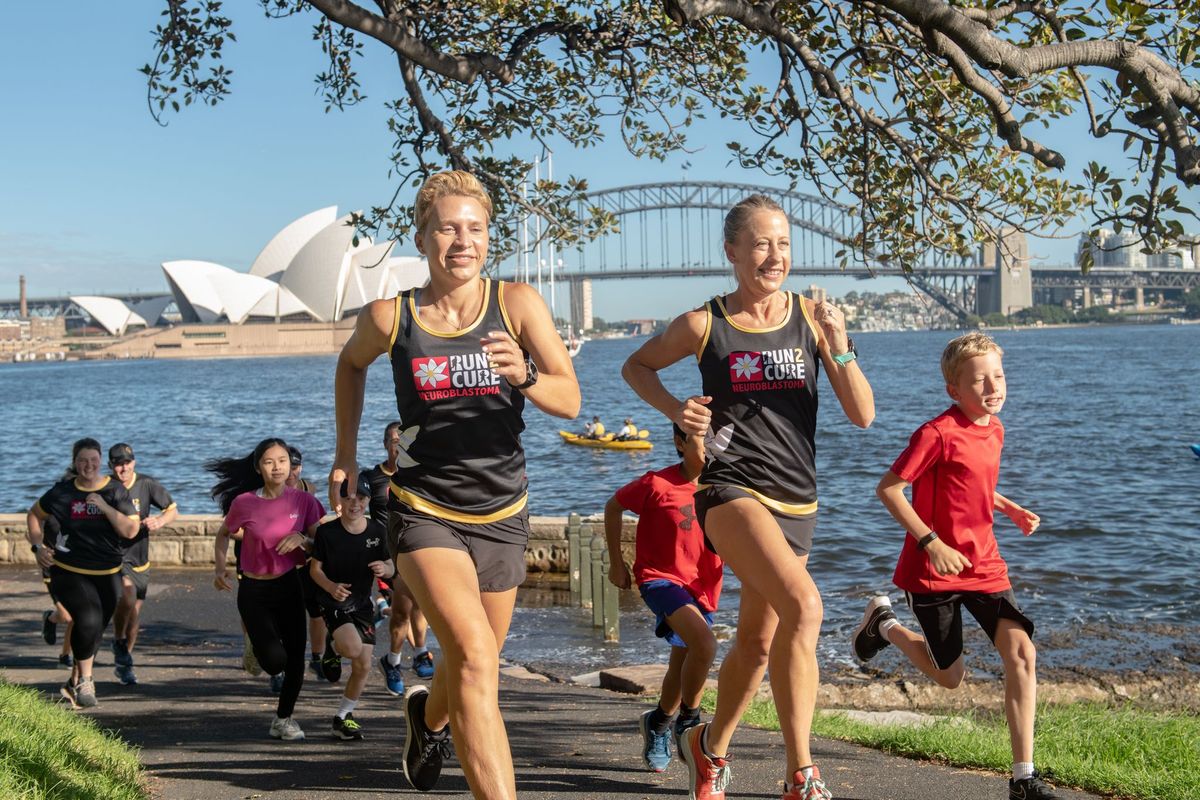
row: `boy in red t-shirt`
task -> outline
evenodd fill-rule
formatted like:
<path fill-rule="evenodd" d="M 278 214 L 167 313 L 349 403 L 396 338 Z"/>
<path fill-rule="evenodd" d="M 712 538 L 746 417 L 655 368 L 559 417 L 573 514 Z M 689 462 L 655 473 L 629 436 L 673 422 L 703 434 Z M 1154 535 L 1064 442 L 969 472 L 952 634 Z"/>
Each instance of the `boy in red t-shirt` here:
<path fill-rule="evenodd" d="M 1031 639 L 1035 625 L 1020 611 L 993 533 L 993 511 L 1000 510 L 1028 536 L 1037 529 L 1041 518 L 996 492 L 1004 430 L 997 416 L 1007 396 L 1001 348 L 987 335 L 975 331 L 952 340 L 941 355 L 941 368 L 953 406 L 918 429 L 875 490 L 888 511 L 908 531 L 893 579 L 918 621 L 922 634 L 900 625 L 886 595 L 872 597 L 851 642 L 856 657 L 865 662 L 889 644 L 895 644 L 916 667 L 945 688 L 957 688 L 964 676 L 961 608 L 965 606 L 992 641 L 1002 659 L 1005 675 L 1005 706 L 1013 754 L 1013 775 L 1009 784 L 1009 800 L 1054 800 L 1058 797 L 1033 768 L 1033 740 L 1036 699 L 1035 649 Z M 903 492 L 911 483 L 912 503 Z"/>
<path fill-rule="evenodd" d="M 704 459 L 703 436 L 687 436 L 674 425 L 674 444 L 682 459 L 680 464 L 647 473 L 618 490 L 605 506 L 605 533 L 611 561 L 609 580 L 621 589 L 629 589 L 634 579 L 645 602 L 656 615 L 656 634 L 673 646 L 657 706 L 639 716 L 639 725 L 643 738 L 643 756 L 648 768 L 661 773 L 671 764 L 671 723 L 676 740 L 685 730 L 700 723 L 699 708 L 703 688 L 716 653 L 716 641 L 711 629 L 713 613 L 717 607 L 723 576 L 723 561 L 708 547 L 695 513 L 693 496 Z M 620 551 L 623 509 L 639 515 L 632 580 Z"/>

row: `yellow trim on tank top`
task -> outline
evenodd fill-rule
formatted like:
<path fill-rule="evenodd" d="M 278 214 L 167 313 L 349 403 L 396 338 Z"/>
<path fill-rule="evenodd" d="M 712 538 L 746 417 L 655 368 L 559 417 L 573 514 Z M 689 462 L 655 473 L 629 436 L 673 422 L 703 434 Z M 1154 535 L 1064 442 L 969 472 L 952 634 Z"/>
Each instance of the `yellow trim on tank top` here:
<path fill-rule="evenodd" d="M 113 569 L 99 570 L 92 570 L 73 566 L 61 563 L 55 559 L 52 564 L 73 573 L 88 575 L 110 575 L 118 573 L 121 569 L 120 565 Z"/>
<path fill-rule="evenodd" d="M 790 321 L 793 309 L 792 292 L 785 292 L 785 296 L 787 301 L 787 309 L 784 319 L 777 325 L 765 328 L 751 328 L 740 326 L 732 320 L 720 296 L 714 298 L 720 308 L 725 321 L 736 330 L 747 333 L 766 333 L 778 330 L 786 326 Z"/>
<path fill-rule="evenodd" d="M 745 492 L 760 502 L 766 507 L 784 514 L 799 516 L 805 516 L 818 512 L 818 502 L 814 500 L 810 503 L 800 504 L 787 503 L 770 498 L 757 491 L 747 487 L 730 484 L 721 484 Z M 709 488 L 710 484 L 698 484 L 697 489 L 700 490 Z"/>
<path fill-rule="evenodd" d="M 501 280 L 497 280 L 497 295 L 499 310 L 507 332 L 516 342 L 517 336 L 513 325 L 509 316 L 504 302 L 503 289 L 505 282 Z"/>
<path fill-rule="evenodd" d="M 74 488 L 79 491 L 91 493 L 98 492 L 105 488 L 111 481 L 110 476 L 105 476 L 104 482 L 97 487 L 93 488 L 80 487 L 78 483 L 79 479 L 75 478 L 73 481 Z"/>
<path fill-rule="evenodd" d="M 712 328 L 712 321 L 713 317 L 710 304 L 705 303 L 704 308 L 706 314 L 705 329 L 698 349 L 696 353 L 696 358 L 698 362 L 702 359 L 702 355 L 706 347 L 709 340 Z"/>
<path fill-rule="evenodd" d="M 433 330 L 421 322 L 415 299 L 415 293 L 409 294 L 409 302 L 414 321 L 424 331 L 433 336 L 441 338 L 456 338 L 466 334 L 478 327 L 486 315 L 489 303 L 492 279 L 488 278 L 483 280 L 485 286 L 483 300 L 478 317 L 467 327 L 451 332 L 441 332 Z"/>
<path fill-rule="evenodd" d="M 145 564 L 140 566 L 131 566 L 131 570 L 134 572 L 141 573 L 147 571 L 151 565 L 149 561 Z"/>
<path fill-rule="evenodd" d="M 811 316 L 803 299 L 798 297 L 799 304 L 803 315 L 808 323 L 811 330 L 814 335 L 818 348 L 822 337 L 819 330 Z"/>
<path fill-rule="evenodd" d="M 393 483 L 388 485 L 390 492 L 398 500 L 416 511 L 449 521 L 467 524 L 486 524 L 501 521 L 517 514 L 527 505 L 527 493 L 509 506 L 492 513 L 481 515 L 467 513 L 439 505 L 398 487 Z"/>
<path fill-rule="evenodd" d="M 407 292 L 399 292 L 394 299 L 394 318 L 392 328 L 389 339 L 387 354 L 390 361 L 392 358 L 392 354 L 399 331 L 400 327 L 400 320 L 402 312 L 402 300 Z"/>
<path fill-rule="evenodd" d="M 40 521 L 44 521 L 50 517 L 50 514 L 43 509 L 40 505 L 40 500 L 36 501 L 31 510 Z"/>

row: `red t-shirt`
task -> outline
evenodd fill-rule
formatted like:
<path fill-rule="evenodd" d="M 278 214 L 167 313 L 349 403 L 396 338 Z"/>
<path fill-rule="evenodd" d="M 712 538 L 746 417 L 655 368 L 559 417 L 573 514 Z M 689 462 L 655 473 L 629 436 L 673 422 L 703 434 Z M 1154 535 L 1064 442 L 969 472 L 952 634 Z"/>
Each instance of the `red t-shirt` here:
<path fill-rule="evenodd" d="M 617 491 L 615 497 L 622 507 L 638 515 L 635 560 L 633 567 L 634 579 L 638 584 L 657 579 L 669 580 L 685 588 L 705 611 L 716 611 L 723 581 L 723 565 L 721 559 L 705 546 L 703 532 L 695 514 L 693 496 L 696 486 L 684 477 L 679 466 L 675 465 L 661 470 L 648 472 Z"/>
<path fill-rule="evenodd" d="M 912 435 L 908 446 L 891 466 L 891 471 L 912 486 L 912 504 L 919 517 L 936 532 L 941 540 L 964 555 L 973 565 L 958 575 L 938 575 L 911 535 L 906 536 L 893 579 L 898 588 L 915 593 L 946 592 L 951 591 L 1000 592 L 1010 588 L 1006 564 L 1000 555 L 993 529 L 994 493 L 997 485 L 1004 430 L 998 417 L 992 415 L 988 425 L 976 425 L 955 405 L 923 425 Z"/>

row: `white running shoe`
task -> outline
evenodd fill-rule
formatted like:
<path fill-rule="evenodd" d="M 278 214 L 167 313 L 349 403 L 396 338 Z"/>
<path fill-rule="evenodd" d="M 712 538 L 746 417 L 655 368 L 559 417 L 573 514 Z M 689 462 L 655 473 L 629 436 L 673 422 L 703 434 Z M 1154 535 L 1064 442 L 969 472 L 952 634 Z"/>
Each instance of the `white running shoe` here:
<path fill-rule="evenodd" d="M 305 739 L 305 735 L 298 723 L 291 717 L 286 718 L 275 718 L 272 722 L 270 729 L 270 737 L 287 741 L 297 741 Z"/>

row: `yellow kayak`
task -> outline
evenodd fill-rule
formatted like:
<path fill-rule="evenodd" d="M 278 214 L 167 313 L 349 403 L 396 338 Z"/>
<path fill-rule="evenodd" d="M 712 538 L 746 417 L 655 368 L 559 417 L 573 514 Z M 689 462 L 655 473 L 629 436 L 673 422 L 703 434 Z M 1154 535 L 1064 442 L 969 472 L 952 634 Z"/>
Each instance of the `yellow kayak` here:
<path fill-rule="evenodd" d="M 641 438 L 634 440 L 614 440 L 614 434 L 608 434 L 596 439 L 587 438 L 578 434 L 560 430 L 560 435 L 566 443 L 579 446 L 604 449 L 625 450 L 652 450 L 653 444 L 645 438 Z M 641 437 L 648 437 L 649 431 L 642 430 L 638 432 Z"/>

